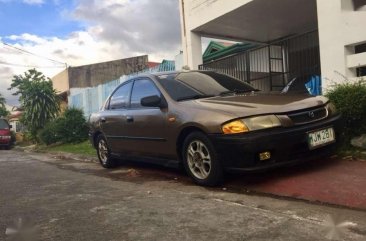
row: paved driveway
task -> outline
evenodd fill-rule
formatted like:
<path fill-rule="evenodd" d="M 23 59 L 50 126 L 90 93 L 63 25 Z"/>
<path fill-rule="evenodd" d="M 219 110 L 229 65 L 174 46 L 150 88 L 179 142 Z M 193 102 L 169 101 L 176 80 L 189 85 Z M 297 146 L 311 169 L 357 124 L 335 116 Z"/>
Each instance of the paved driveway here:
<path fill-rule="evenodd" d="M 0 151 L 0 240 L 28 240 L 33 235 L 41 240 L 168 240 L 326 240 L 327 235 L 347 240 L 366 240 L 366 212 L 311 204 L 299 201 L 282 200 L 263 196 L 251 195 L 235 191 L 219 189 L 209 189 L 193 185 L 180 171 L 133 164 L 112 170 L 102 169 L 97 163 L 86 160 L 71 160 L 67 158 L 41 154 L 33 154 L 14 151 Z M 341 222 L 345 229 L 335 228 Z"/>

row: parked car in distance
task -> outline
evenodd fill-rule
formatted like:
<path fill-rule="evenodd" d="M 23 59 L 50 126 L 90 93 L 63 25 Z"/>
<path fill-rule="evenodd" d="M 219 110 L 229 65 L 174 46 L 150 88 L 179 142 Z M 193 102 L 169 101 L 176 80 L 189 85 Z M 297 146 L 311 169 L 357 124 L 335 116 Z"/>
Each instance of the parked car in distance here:
<path fill-rule="evenodd" d="M 284 165 L 290 165 L 332 153 L 336 141 L 339 116 L 333 104 L 324 96 L 312 96 L 307 93 L 275 93 L 259 91 L 246 83 L 226 75 L 211 71 L 186 71 L 141 75 L 120 84 L 109 97 L 100 111 L 91 115 L 89 119 L 90 129 L 89 137 L 96 150 L 102 166 L 108 168 L 115 166 L 115 157 L 122 157 L 166 163 L 182 163 L 189 175 L 200 185 L 213 186 L 221 182 L 226 172 L 258 171 Z"/>
<path fill-rule="evenodd" d="M 0 118 L 0 147 L 5 147 L 5 149 L 9 150 L 11 146 L 12 142 L 11 137 L 11 130 L 10 132 L 11 124 L 10 126 L 6 119 Z"/>

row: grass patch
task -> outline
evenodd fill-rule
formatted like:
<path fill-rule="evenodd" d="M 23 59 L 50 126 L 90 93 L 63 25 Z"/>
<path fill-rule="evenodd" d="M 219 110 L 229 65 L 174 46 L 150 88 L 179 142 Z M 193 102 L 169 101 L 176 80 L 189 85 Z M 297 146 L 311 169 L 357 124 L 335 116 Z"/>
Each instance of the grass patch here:
<path fill-rule="evenodd" d="M 85 142 L 77 143 L 70 143 L 57 145 L 47 146 L 41 146 L 40 145 L 39 150 L 49 152 L 64 152 L 83 155 L 92 156 L 96 157 L 96 152 L 95 147 L 94 149 L 89 141 L 83 141 Z"/>
<path fill-rule="evenodd" d="M 337 152 L 338 155 L 343 158 L 346 157 L 351 157 L 355 159 L 359 159 L 366 160 L 366 150 L 364 149 L 359 148 L 351 146 L 344 146 L 340 148 L 339 148 Z"/>

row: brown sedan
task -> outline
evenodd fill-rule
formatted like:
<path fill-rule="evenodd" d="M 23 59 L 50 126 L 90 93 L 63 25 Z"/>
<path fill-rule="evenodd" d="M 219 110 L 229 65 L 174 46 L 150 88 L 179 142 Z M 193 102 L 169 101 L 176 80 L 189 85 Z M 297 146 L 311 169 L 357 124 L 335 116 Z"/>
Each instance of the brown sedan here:
<path fill-rule="evenodd" d="M 137 158 L 141 160 L 154 161 L 169 165 L 182 163 L 188 173 L 196 183 L 203 185 L 216 185 L 222 181 L 225 171 L 254 171 L 271 168 L 276 166 L 294 164 L 304 160 L 330 154 L 334 148 L 339 117 L 333 105 L 323 96 L 311 96 L 306 93 L 264 93 L 241 81 L 225 75 L 210 71 L 187 71 L 142 75 L 121 84 L 109 97 L 101 111 L 90 116 L 90 138 L 97 151 L 101 166 L 108 168 L 116 166 L 116 157 Z"/>

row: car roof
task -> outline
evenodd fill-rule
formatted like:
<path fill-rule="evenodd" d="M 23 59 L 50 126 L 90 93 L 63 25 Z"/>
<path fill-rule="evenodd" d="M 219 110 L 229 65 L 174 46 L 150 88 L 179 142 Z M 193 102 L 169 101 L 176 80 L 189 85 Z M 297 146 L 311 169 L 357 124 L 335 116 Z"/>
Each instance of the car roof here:
<path fill-rule="evenodd" d="M 137 76 L 136 77 L 154 77 L 158 77 L 162 75 L 167 75 L 183 73 L 201 72 L 214 72 L 216 71 L 208 70 L 180 70 L 178 71 L 167 71 L 163 72 L 149 73 L 144 73 L 140 74 Z"/>

